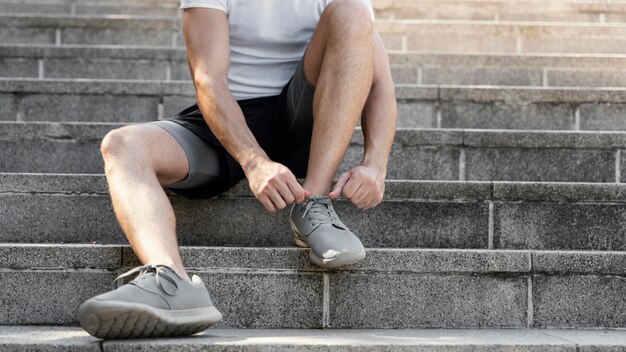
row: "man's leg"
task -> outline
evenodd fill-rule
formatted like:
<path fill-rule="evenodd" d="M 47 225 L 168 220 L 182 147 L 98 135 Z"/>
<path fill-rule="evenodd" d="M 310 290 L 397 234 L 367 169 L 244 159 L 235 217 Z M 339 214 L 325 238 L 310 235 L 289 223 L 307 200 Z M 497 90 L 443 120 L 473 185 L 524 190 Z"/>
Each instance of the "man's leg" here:
<path fill-rule="evenodd" d="M 188 280 L 179 252 L 176 235 L 176 223 L 173 209 L 161 185 L 172 184 L 185 178 L 189 170 L 189 165 L 183 149 L 173 136 L 159 126 L 145 124 L 121 127 L 108 133 L 102 143 L 101 149 L 105 164 L 105 170 L 115 214 L 135 253 L 143 264 L 163 264 L 171 267 L 182 277 Z"/>
<path fill-rule="evenodd" d="M 325 9 L 309 45 L 304 60 L 304 67 L 307 78 L 316 87 L 313 102 L 313 111 L 314 119 L 310 155 L 306 180 L 303 187 L 314 195 L 325 195 L 329 193 L 333 178 L 343 158 L 370 91 L 373 73 L 373 52 L 372 21 L 366 6 L 360 0 L 335 0 Z"/>

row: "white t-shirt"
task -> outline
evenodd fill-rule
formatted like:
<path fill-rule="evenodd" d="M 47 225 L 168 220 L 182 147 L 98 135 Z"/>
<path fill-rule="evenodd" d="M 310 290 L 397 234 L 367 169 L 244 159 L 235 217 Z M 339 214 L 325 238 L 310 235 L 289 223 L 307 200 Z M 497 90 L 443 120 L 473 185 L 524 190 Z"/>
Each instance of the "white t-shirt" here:
<path fill-rule="evenodd" d="M 181 9 L 200 7 L 217 9 L 225 12 L 228 16 L 231 56 L 228 78 L 229 87 L 236 100 L 278 95 L 295 71 L 297 63 L 301 59 L 318 23 L 323 10 L 333 0 L 181 0 Z M 374 12 L 370 0 L 361 0 L 366 4 L 374 21 Z"/>

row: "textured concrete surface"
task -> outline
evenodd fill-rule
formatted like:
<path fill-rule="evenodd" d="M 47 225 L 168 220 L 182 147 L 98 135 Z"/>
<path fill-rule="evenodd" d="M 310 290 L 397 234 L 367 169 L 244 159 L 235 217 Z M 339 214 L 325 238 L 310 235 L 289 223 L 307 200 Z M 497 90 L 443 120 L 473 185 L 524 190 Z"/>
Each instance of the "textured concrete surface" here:
<path fill-rule="evenodd" d="M 447 67 L 443 68 L 439 67 L 425 67 L 423 70 L 423 76 L 422 83 L 427 84 L 466 85 L 483 85 L 538 86 L 542 86 L 542 71 L 535 69 L 524 69 L 512 68 L 508 69 L 500 68 L 487 68 Z M 396 82 L 399 83 L 409 83 L 407 82 Z"/>
<path fill-rule="evenodd" d="M 16 105 L 15 96 L 10 94 L 0 94 L 0 103 L 3 107 L 0 113 L 0 120 L 15 121 L 17 117 Z"/>
<path fill-rule="evenodd" d="M 613 150 L 545 149 L 481 148 L 466 148 L 465 153 L 465 176 L 466 180 L 485 181 L 489 180 L 500 181 L 508 180 L 513 181 L 568 182 L 615 182 L 615 156 Z"/>
<path fill-rule="evenodd" d="M 53 121 L 64 122 L 68 121 L 87 122 L 145 122 L 158 119 L 159 97 L 123 95 L 81 95 L 65 94 L 59 95 L 49 94 L 41 95 L 26 95 L 20 101 L 20 107 L 22 111 L 22 119 L 26 121 Z"/>
<path fill-rule="evenodd" d="M 440 327 L 450 328 L 459 327 L 525 327 L 527 322 L 527 279 L 523 277 L 511 278 L 503 278 L 492 276 L 432 275 L 378 274 L 338 274 L 330 277 L 330 326 L 336 328 L 366 328 L 370 327 L 399 328 Z"/>
<path fill-rule="evenodd" d="M 534 327 L 550 327 L 554 326 L 574 328 L 579 328 L 599 326 L 618 328 L 626 328 L 626 298 L 624 294 L 626 287 L 626 279 L 622 276 L 546 276 L 534 275 L 533 280 Z"/>
<path fill-rule="evenodd" d="M 388 351 L 451 351 L 505 351 L 520 352 L 524 351 L 573 352 L 579 348 L 584 351 L 619 351 L 624 348 L 626 332 L 622 331 L 598 330 L 577 330 L 533 329 L 529 330 L 467 329 L 396 329 L 392 330 L 338 329 L 319 330 L 311 329 L 210 329 L 196 336 L 187 338 L 126 340 L 127 341 L 107 341 L 101 344 L 79 328 L 70 327 L 2 326 L 0 330 L 0 346 L 10 352 L 25 351 L 123 351 L 220 351 L 325 351 L 379 351 L 384 347 Z"/>
<path fill-rule="evenodd" d="M 398 115 L 397 126 L 404 128 L 437 128 L 437 110 L 435 102 L 407 101 L 400 100 L 397 105 L 397 111 Z"/>
<path fill-rule="evenodd" d="M 122 60 L 100 59 L 91 60 L 62 58 L 63 59 L 49 59 L 44 62 L 44 77 L 49 78 L 84 78 L 107 79 L 129 79 L 152 80 L 167 80 L 167 62 L 161 61 L 133 60 Z"/>
<path fill-rule="evenodd" d="M 581 130 L 598 130 L 613 131 L 626 130 L 626 108 L 626 104 L 615 104 L 591 103 L 589 104 L 582 104 L 580 107 L 580 126 Z"/>
<path fill-rule="evenodd" d="M 547 73 L 547 80 L 550 86 L 561 86 L 608 87 L 624 87 L 626 80 L 626 71 L 583 71 L 577 71 L 565 70 L 561 71 L 555 70 Z"/>
<path fill-rule="evenodd" d="M 84 44 L 115 45 L 155 46 L 172 46 L 172 37 L 175 31 L 169 30 L 154 30 L 148 29 L 144 30 L 132 29 L 116 29 L 84 28 L 68 28 L 62 29 L 61 40 L 62 44 L 68 45 Z"/>
<path fill-rule="evenodd" d="M 322 299 L 323 285 L 322 274 L 309 273 L 305 274 L 233 272 L 198 273 L 208 285 L 213 302 L 225 318 L 216 326 L 221 327 L 270 328 L 322 328 L 323 303 Z"/>
<path fill-rule="evenodd" d="M 78 308 L 84 301 L 96 295 L 113 289 L 113 281 L 116 275 L 110 271 L 85 269 L 76 271 L 52 271 L 48 270 L 6 271 L 0 272 L 0 282 L 10 282 L 12 285 L 0 285 L 0 292 L 1 301 L 0 310 L 0 325 L 8 325 L 42 324 L 63 325 L 76 325 Z"/>
<path fill-rule="evenodd" d="M 590 250 L 626 250 L 626 239 L 623 235 L 626 231 L 626 223 L 620 220 L 626 216 L 626 207 L 621 204 L 568 204 L 532 202 L 528 203 L 494 203 L 494 244 L 496 248 L 521 249 L 567 249 Z"/>
<path fill-rule="evenodd" d="M 122 253 L 119 246 L 102 246 L 80 245 L 65 246 L 59 245 L 34 245 L 6 244 L 2 243 L 0 246 L 0 268 L 13 270 L 18 269 L 55 268 L 61 269 L 66 268 L 80 268 L 119 269 L 122 261 Z"/>
<path fill-rule="evenodd" d="M 548 252 L 532 252 L 532 269 L 534 272 L 559 273 L 571 273 L 605 275 L 622 275 L 626 274 L 626 252 L 588 252 L 564 251 L 560 252 L 554 251 Z"/>
<path fill-rule="evenodd" d="M 446 128 L 498 129 L 539 130 L 572 130 L 574 126 L 574 108 L 565 104 L 520 104 L 500 102 L 481 103 L 467 102 L 454 102 L 448 103 L 444 102 L 441 107 L 441 127 Z"/>
<path fill-rule="evenodd" d="M 0 58 L 0 77 L 32 77 L 34 78 L 38 77 L 38 64 L 37 60 L 33 59 L 24 59 L 18 58 L 14 59 L 10 58 Z"/>

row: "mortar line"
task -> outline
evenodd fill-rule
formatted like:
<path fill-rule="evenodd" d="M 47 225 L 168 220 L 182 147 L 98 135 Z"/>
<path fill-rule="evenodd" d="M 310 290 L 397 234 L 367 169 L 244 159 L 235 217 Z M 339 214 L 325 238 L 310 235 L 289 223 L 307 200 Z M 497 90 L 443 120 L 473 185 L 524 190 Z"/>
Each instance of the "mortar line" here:
<path fill-rule="evenodd" d="M 157 107 L 157 116 L 158 120 L 163 120 L 165 118 L 164 115 L 164 107 L 162 103 L 159 103 Z"/>
<path fill-rule="evenodd" d="M 516 51 L 518 54 L 522 54 L 522 38 L 519 36 L 517 36 L 515 40 L 516 40 Z"/>
<path fill-rule="evenodd" d="M 420 85 L 422 84 L 423 78 L 423 70 L 422 66 L 419 66 L 417 69 L 417 84 Z"/>
<path fill-rule="evenodd" d="M 542 81 L 542 83 L 544 87 L 548 87 L 549 86 L 548 77 L 548 68 L 543 68 Z"/>
<path fill-rule="evenodd" d="M 465 181 L 466 176 L 465 173 L 466 165 L 466 161 L 465 148 L 460 148 L 459 163 L 459 181 Z"/>
<path fill-rule="evenodd" d="M 402 38 L 401 49 L 403 52 L 407 52 L 408 50 L 408 40 L 407 35 L 404 35 Z"/>
<path fill-rule="evenodd" d="M 171 61 L 167 61 L 166 64 L 166 78 L 165 76 L 166 81 L 170 81 L 172 80 L 171 77 Z"/>
<path fill-rule="evenodd" d="M 574 130 L 576 131 L 580 131 L 580 108 L 578 105 L 575 110 L 574 117 Z"/>
<path fill-rule="evenodd" d="M 330 327 L 329 304 L 330 304 L 329 299 L 329 274 L 324 272 L 323 277 L 323 316 L 322 327 L 325 328 Z"/>
<path fill-rule="evenodd" d="M 55 46 L 61 46 L 62 40 L 62 36 L 61 29 L 57 28 L 55 31 Z"/>
<path fill-rule="evenodd" d="M 533 258 L 531 253 L 529 251 L 528 256 L 529 263 L 530 269 L 529 267 L 528 286 L 528 294 L 527 299 L 528 303 L 527 320 L 528 328 L 532 328 L 534 324 L 534 313 L 533 290 L 533 283 L 532 279 L 533 265 L 532 260 Z"/>
<path fill-rule="evenodd" d="M 21 95 L 17 94 L 19 95 L 15 95 L 15 100 L 14 100 L 16 111 L 16 121 L 19 122 L 23 121 L 22 104 L 22 99 Z"/>
<path fill-rule="evenodd" d="M 598 22 L 603 24 L 606 23 L 606 13 L 602 12 L 598 14 Z"/>
<path fill-rule="evenodd" d="M 172 32 L 172 47 L 175 48 L 176 48 L 178 43 L 177 44 L 178 30 L 176 30 Z"/>
<path fill-rule="evenodd" d="M 72 15 L 76 15 L 76 5 L 74 2 L 71 6 L 70 10 L 70 14 Z"/>
<path fill-rule="evenodd" d="M 442 116 L 441 105 L 439 101 L 437 101 L 436 104 L 436 128 L 441 129 L 442 127 Z"/>
<path fill-rule="evenodd" d="M 616 153 L 615 169 L 616 183 L 621 183 L 621 150 L 617 150 Z"/>
<path fill-rule="evenodd" d="M 488 249 L 493 249 L 495 248 L 494 241 L 494 206 L 493 201 L 489 201 L 489 209 L 488 230 Z"/>
<path fill-rule="evenodd" d="M 43 59 L 39 59 L 38 62 L 38 77 L 39 79 L 43 79 L 44 77 L 44 61 Z"/>

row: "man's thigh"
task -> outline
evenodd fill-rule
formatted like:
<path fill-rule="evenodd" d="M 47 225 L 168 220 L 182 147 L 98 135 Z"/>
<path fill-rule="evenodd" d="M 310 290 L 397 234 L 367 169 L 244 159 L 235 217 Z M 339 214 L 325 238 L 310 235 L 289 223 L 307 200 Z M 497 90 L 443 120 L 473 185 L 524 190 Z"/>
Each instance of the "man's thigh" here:
<path fill-rule="evenodd" d="M 182 195 L 192 198 L 207 198 L 223 192 L 228 189 L 228 183 L 229 172 L 224 160 L 224 150 L 211 145 L 183 126 L 168 119 L 164 120 L 154 121 L 147 123 L 160 127 L 174 137 L 183 150 L 189 165 L 189 171 L 186 178 L 174 183 L 163 185 L 167 188 Z"/>

